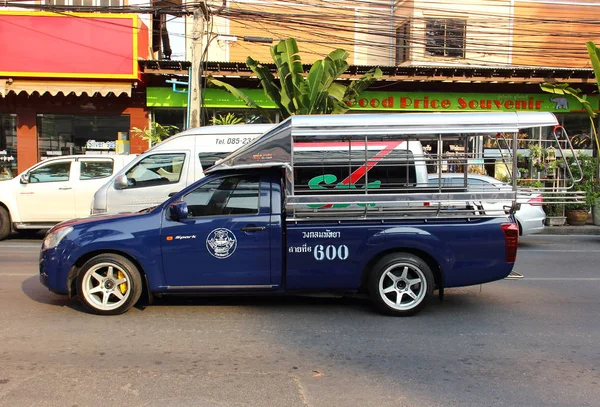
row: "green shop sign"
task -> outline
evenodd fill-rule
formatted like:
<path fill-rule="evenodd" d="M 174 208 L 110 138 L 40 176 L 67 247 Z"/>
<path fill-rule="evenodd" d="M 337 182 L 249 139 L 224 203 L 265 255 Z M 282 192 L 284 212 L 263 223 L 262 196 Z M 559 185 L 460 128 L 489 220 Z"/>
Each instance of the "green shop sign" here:
<path fill-rule="evenodd" d="M 564 112 L 583 111 L 581 104 L 575 99 L 568 96 L 545 93 L 533 94 L 509 93 L 469 93 L 419 92 L 389 92 L 365 91 L 357 101 L 349 107 L 354 111 L 461 111 L 467 112 L 480 111 L 531 111 Z M 187 93 L 174 93 L 171 88 L 152 88 L 147 88 L 147 107 L 187 107 Z M 207 108 L 247 108 L 244 102 L 225 90 L 209 88 L 204 93 L 204 103 Z M 276 108 L 274 103 L 267 98 L 262 89 L 241 89 L 257 103 L 260 107 L 270 109 Z M 594 110 L 599 111 L 599 96 L 592 96 L 588 98 Z"/>
<path fill-rule="evenodd" d="M 163 88 L 149 87 L 147 90 L 147 107 L 187 107 L 187 101 L 188 97 L 187 93 L 175 92 L 170 88 Z M 209 88 L 204 90 L 204 105 L 208 108 L 247 108 L 247 106 L 242 100 L 237 98 L 225 90 Z M 276 105 L 272 101 L 267 98 L 262 89 L 242 89 L 244 93 L 254 100 L 261 108 L 271 109 L 275 109 Z"/>

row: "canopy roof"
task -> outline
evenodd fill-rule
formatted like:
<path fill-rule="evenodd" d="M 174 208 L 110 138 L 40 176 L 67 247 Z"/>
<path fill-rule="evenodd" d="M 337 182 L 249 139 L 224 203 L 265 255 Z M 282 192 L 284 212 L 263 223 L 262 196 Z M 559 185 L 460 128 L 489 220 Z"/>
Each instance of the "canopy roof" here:
<path fill-rule="evenodd" d="M 293 141 L 344 141 L 355 140 L 365 142 L 395 138 L 412 139 L 422 139 L 449 136 L 456 137 L 458 133 L 471 135 L 479 134 L 514 133 L 524 129 L 559 125 L 556 117 L 550 112 L 499 112 L 495 113 L 407 113 L 292 116 L 274 128 L 245 146 L 237 150 L 206 172 L 211 172 L 228 169 L 271 166 L 283 166 L 291 168 L 293 163 Z"/>

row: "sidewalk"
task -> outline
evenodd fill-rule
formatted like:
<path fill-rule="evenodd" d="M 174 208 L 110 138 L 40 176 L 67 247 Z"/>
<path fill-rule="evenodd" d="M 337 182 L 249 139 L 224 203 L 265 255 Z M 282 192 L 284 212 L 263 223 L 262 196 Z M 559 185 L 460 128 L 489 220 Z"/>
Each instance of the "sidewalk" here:
<path fill-rule="evenodd" d="M 571 226 L 567 225 L 563 226 L 546 226 L 541 234 L 550 235 L 600 235 L 600 227 L 589 223 L 582 226 Z"/>

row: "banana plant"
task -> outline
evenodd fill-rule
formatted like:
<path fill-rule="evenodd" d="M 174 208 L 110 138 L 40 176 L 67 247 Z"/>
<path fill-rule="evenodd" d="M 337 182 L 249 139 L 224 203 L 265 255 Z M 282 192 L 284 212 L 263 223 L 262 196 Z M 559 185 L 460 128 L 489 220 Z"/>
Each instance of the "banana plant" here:
<path fill-rule="evenodd" d="M 596 113 L 587 99 L 580 89 L 572 88 L 568 83 L 556 84 L 545 83 L 540 85 L 541 89 L 546 92 L 572 96 L 579 101 L 587 113 L 591 124 L 597 151 L 600 151 L 600 141 L 599 141 L 594 119 L 597 115 Z M 600 92 L 600 51 L 596 46 L 594 42 L 590 41 L 586 43 L 587 51 L 592 65 L 597 86 Z M 596 180 L 600 179 L 600 167 L 597 167 L 595 176 Z"/>
<path fill-rule="evenodd" d="M 600 145 L 594 120 L 597 115 L 586 96 L 580 89 L 571 87 L 568 83 L 554 84 L 548 83 L 544 83 L 539 86 L 545 92 L 571 96 L 580 102 L 589 117 L 595 140 L 596 146 L 600 152 Z M 595 78 L 599 90 L 600 92 L 600 51 L 592 41 L 588 41 L 586 46 L 594 72 Z"/>
<path fill-rule="evenodd" d="M 142 129 L 135 127 L 131 129 L 132 136 L 138 137 L 145 141 L 149 142 L 150 147 L 154 145 L 159 143 L 179 131 L 178 126 L 168 125 L 162 125 L 158 123 L 153 121 L 151 122 L 149 127 Z"/>
<path fill-rule="evenodd" d="M 381 70 L 377 68 L 370 70 L 359 79 L 347 86 L 335 81 L 350 67 L 346 61 L 350 53 L 342 49 L 337 49 L 331 52 L 322 60 L 317 60 L 311 67 L 308 74 L 305 73 L 296 41 L 292 38 L 281 41 L 271 48 L 271 56 L 276 66 L 278 79 L 273 75 L 269 69 L 251 57 L 247 57 L 246 64 L 256 75 L 259 79 L 266 96 L 277 106 L 283 118 L 300 114 L 342 114 L 349 110 L 349 105 L 357 99 L 360 93 L 382 76 Z M 245 102 L 250 108 L 258 108 L 257 103 L 237 88 L 209 76 L 208 83 L 214 86 L 222 87 Z"/>
<path fill-rule="evenodd" d="M 239 117 L 232 113 L 228 113 L 227 115 L 222 115 L 222 114 L 216 117 L 214 117 L 210 120 L 213 125 L 231 125 L 240 124 L 244 122 L 243 118 Z"/>

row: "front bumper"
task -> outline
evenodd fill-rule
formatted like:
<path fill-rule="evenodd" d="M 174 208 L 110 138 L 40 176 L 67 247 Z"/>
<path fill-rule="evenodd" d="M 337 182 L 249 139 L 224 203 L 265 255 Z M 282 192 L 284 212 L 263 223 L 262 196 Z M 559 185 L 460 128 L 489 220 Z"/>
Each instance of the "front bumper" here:
<path fill-rule="evenodd" d="M 40 282 L 51 291 L 58 294 L 66 295 L 68 294 L 67 281 L 68 270 L 66 274 L 63 267 L 61 267 L 61 257 L 59 252 L 55 249 L 43 250 L 40 251 L 39 264 L 39 270 Z"/>

